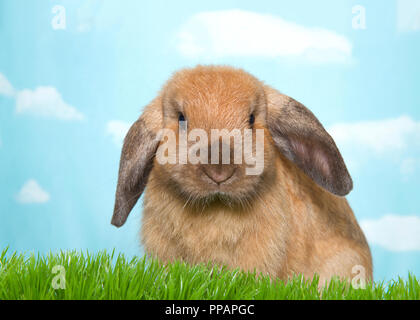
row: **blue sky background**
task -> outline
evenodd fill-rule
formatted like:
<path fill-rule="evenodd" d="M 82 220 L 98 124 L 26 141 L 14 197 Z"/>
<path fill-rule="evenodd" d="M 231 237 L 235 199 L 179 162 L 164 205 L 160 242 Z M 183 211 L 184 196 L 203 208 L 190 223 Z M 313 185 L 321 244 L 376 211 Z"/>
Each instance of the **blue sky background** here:
<path fill-rule="evenodd" d="M 355 182 L 355 188 L 348 198 L 368 238 L 374 257 L 374 277 L 378 280 L 407 275 L 408 271 L 420 274 L 420 0 L 279 1 L 275 0 L 247 1 L 118 1 L 82 0 L 54 1 L 0 0 L 0 246 L 23 252 L 45 252 L 63 249 L 116 249 L 130 255 L 142 253 L 138 235 L 142 206 L 137 205 L 124 227 L 118 230 L 110 225 L 122 138 L 126 130 L 173 72 L 180 68 L 197 64 L 227 64 L 243 68 L 276 88 L 302 102 L 314 112 L 336 140 Z M 65 29 L 57 29 L 64 21 L 53 20 L 59 13 L 52 11 L 56 5 L 65 10 Z"/>

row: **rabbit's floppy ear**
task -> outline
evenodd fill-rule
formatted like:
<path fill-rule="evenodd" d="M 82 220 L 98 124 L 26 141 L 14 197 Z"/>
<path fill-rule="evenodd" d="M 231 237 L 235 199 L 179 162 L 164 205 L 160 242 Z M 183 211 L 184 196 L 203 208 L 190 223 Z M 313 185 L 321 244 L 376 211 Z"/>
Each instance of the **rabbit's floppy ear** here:
<path fill-rule="evenodd" d="M 275 144 L 279 151 L 283 153 L 287 158 L 293 162 L 313 180 L 319 185 L 335 195 L 344 196 L 348 194 L 353 188 L 353 182 L 342 157 L 334 141 L 311 111 L 295 100 L 269 87 L 265 88 L 268 103 L 267 124 Z"/>
<path fill-rule="evenodd" d="M 161 118 L 159 114 L 158 108 L 152 108 L 157 102 L 148 106 L 142 116 L 133 124 L 125 137 L 121 155 L 117 188 L 113 215 L 111 223 L 115 226 L 120 227 L 125 223 L 130 212 L 137 202 L 142 193 L 145 188 L 148 178 L 153 166 L 153 162 L 159 142 L 157 135 Z"/>

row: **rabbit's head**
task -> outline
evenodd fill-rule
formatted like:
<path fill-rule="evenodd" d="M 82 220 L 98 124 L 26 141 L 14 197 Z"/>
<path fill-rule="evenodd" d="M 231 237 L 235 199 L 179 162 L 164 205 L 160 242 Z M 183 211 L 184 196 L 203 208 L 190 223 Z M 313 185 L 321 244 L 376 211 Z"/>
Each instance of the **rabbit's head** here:
<path fill-rule="evenodd" d="M 312 113 L 298 102 L 270 88 L 245 71 L 228 67 L 208 66 L 199 66 L 177 72 L 165 85 L 159 97 L 148 106 L 142 116 L 133 125 L 125 138 L 121 159 L 115 207 L 112 223 L 117 226 L 122 225 L 145 188 L 151 169 L 158 189 L 152 192 L 172 192 L 189 206 L 208 206 L 214 203 L 230 206 L 246 206 L 253 200 L 258 201 L 258 194 L 274 183 L 282 183 L 276 180 L 275 159 L 280 153 L 294 163 L 320 186 L 337 195 L 343 196 L 352 189 L 352 181 L 335 143 Z"/>

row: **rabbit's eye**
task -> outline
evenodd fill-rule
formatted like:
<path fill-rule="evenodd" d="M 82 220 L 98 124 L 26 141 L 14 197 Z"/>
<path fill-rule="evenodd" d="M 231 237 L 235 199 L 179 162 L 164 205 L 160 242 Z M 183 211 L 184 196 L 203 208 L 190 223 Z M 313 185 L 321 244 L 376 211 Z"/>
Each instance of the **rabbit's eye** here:
<path fill-rule="evenodd" d="M 184 115 L 181 113 L 179 113 L 178 121 L 181 122 L 185 122 L 186 121 Z"/>
<path fill-rule="evenodd" d="M 249 122 L 251 126 L 255 123 L 255 118 L 254 114 L 251 114 L 250 117 Z"/>
<path fill-rule="evenodd" d="M 179 126 L 181 130 L 186 131 L 187 127 L 187 123 L 185 117 L 182 113 L 179 113 L 178 119 L 179 123 Z"/>

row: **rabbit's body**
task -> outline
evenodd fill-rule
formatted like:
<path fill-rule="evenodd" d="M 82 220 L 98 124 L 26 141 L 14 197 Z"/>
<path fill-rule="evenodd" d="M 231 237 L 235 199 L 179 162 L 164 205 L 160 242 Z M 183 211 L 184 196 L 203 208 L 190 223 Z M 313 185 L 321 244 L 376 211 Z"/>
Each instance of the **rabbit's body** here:
<path fill-rule="evenodd" d="M 302 274 L 310 278 L 316 273 L 321 276 L 321 283 L 333 276 L 350 277 L 354 275 L 368 279 L 372 277 L 372 265 L 370 251 L 364 236 L 344 195 L 352 190 L 352 181 L 335 143 L 313 114 L 298 102 L 265 85 L 244 71 L 228 67 L 199 67 L 176 73 L 159 95 L 145 110 L 142 115 L 132 126 L 125 139 L 121 158 L 116 201 L 112 223 L 120 227 L 145 188 L 142 234 L 142 241 L 148 254 L 155 256 L 166 262 L 180 259 L 193 264 L 211 262 L 245 270 L 259 272 L 284 279 L 294 274 Z M 174 151 L 170 148 L 180 146 L 182 133 L 191 133 L 193 128 L 209 134 L 213 129 L 244 132 L 248 130 L 254 136 L 261 132 L 263 138 L 252 144 L 252 153 L 258 154 L 257 142 L 262 146 L 263 163 L 260 171 L 250 175 L 247 170 L 251 156 L 244 150 L 242 163 L 180 162 L 182 153 L 179 149 L 175 155 L 176 162 L 161 162 L 161 156 Z M 222 142 L 222 137 L 204 141 L 198 140 L 204 147 L 203 152 Z M 162 141 L 161 128 L 170 131 L 176 140 Z M 188 141 L 186 145 L 191 146 L 197 141 Z M 231 159 L 236 143 L 230 151 Z M 168 148 L 164 153 L 160 152 L 164 146 Z M 184 123 L 188 118 L 188 128 Z M 256 157 L 255 169 L 259 161 Z"/>
<path fill-rule="evenodd" d="M 276 166 L 276 175 L 270 182 L 266 192 L 262 193 L 258 201 L 251 205 L 247 210 L 230 208 L 218 202 L 200 211 L 191 208 L 168 188 L 165 192 L 157 193 L 152 190 L 162 190 L 158 172 L 151 173 L 145 195 L 141 236 L 146 252 L 157 257 L 163 261 L 183 260 L 191 264 L 213 262 L 233 268 L 239 267 L 243 270 L 255 271 L 284 279 L 293 274 L 302 274 L 311 278 L 315 272 L 319 274 L 322 282 L 329 278 L 331 274 L 350 278 L 358 273 L 359 269 L 351 270 L 358 265 L 364 266 L 367 277 L 371 277 L 371 258 L 369 249 L 363 234 L 346 199 L 332 195 L 319 187 L 288 160 L 279 153 Z M 282 184 L 275 183 L 282 180 Z"/>

